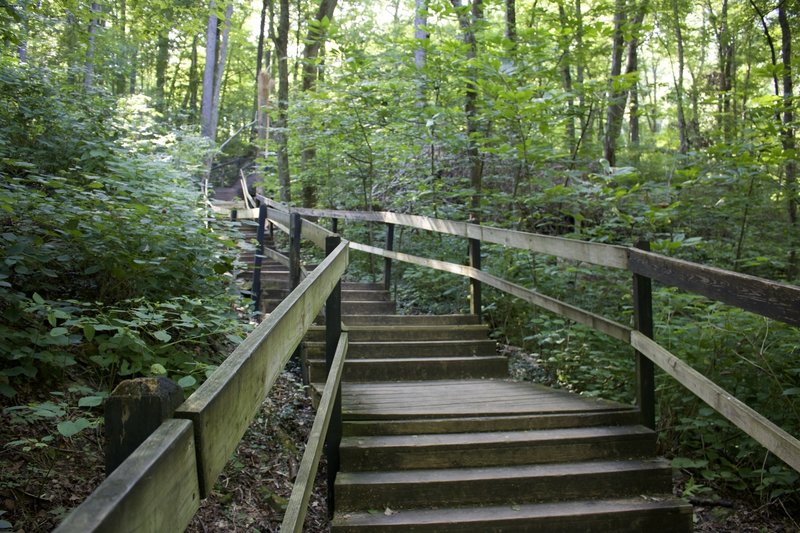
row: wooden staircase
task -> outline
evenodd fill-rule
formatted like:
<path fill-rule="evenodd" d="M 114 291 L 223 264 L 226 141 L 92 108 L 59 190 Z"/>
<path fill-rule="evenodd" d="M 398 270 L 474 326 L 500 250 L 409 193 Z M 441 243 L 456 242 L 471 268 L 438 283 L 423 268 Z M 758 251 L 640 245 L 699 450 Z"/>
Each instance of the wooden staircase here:
<path fill-rule="evenodd" d="M 342 390 L 344 434 L 340 449 L 341 467 L 335 486 L 336 513 L 332 525 L 333 532 L 390 531 L 545 531 L 637 531 L 684 532 L 692 530 L 691 506 L 673 497 L 670 463 L 655 456 L 655 432 L 638 424 L 638 413 L 629 406 L 579 396 L 537 385 L 507 381 L 507 361 L 496 354 L 494 342 L 487 339 L 488 329 L 472 316 L 404 316 L 375 313 L 385 307 L 346 307 L 359 302 L 386 302 L 390 297 L 380 286 L 362 286 L 343 289 L 344 310 L 343 322 L 349 331 L 350 343 Z M 314 326 L 305 343 L 309 377 L 315 385 L 324 381 L 324 328 Z"/>
<path fill-rule="evenodd" d="M 506 358 L 497 355 L 495 343 L 488 339 L 488 328 L 471 315 L 395 316 L 395 304 L 380 284 L 342 283 L 343 319 L 350 340 L 342 387 L 343 437 L 340 449 L 341 467 L 335 483 L 336 512 L 332 524 L 333 532 L 570 531 L 636 531 L 681 532 L 692 531 L 691 506 L 671 496 L 671 466 L 655 456 L 655 433 L 638 424 L 638 413 L 629 406 L 580 396 L 534 384 L 509 382 Z M 304 343 L 304 372 L 318 393 L 325 379 L 324 326 L 311 326 Z M 265 259 L 262 269 L 262 310 L 270 312 L 289 292 L 287 268 Z"/>

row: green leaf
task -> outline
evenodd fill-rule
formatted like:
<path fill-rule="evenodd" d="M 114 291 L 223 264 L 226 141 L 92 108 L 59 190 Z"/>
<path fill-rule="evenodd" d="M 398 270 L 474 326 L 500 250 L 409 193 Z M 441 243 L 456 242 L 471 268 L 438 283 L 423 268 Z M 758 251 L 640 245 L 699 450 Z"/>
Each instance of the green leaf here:
<path fill-rule="evenodd" d="M 34 302 L 40 305 L 45 303 L 44 299 L 37 293 L 36 292 L 32 295 L 32 299 L 34 300 Z"/>
<path fill-rule="evenodd" d="M 168 342 L 171 340 L 172 336 L 164 330 L 161 330 L 157 331 L 152 334 L 156 339 L 161 341 L 164 342 Z"/>
<path fill-rule="evenodd" d="M 52 328 L 50 332 L 50 336 L 55 337 L 57 337 L 65 335 L 68 333 L 68 329 L 63 327 L 54 327 L 56 328 Z"/>
<path fill-rule="evenodd" d="M 57 427 L 58 432 L 63 436 L 68 438 L 73 436 L 90 427 L 92 424 L 87 418 L 79 418 L 74 421 L 65 421 L 58 424 Z"/>
<path fill-rule="evenodd" d="M 188 375 L 183 377 L 178 380 L 177 384 L 183 388 L 189 388 L 195 385 L 196 385 L 197 381 L 193 376 Z"/>
<path fill-rule="evenodd" d="M 800 394 L 800 387 L 792 387 L 794 388 L 789 388 L 784 390 L 782 394 L 785 396 L 796 395 Z"/>
<path fill-rule="evenodd" d="M 84 324 L 83 327 L 83 333 L 86 340 L 90 342 L 94 339 L 96 331 L 93 325 L 89 324 Z"/>
<path fill-rule="evenodd" d="M 152 374 L 161 375 L 166 375 L 167 371 L 165 367 L 159 363 L 155 363 L 150 366 L 150 371 Z"/>
<path fill-rule="evenodd" d="M 102 396 L 87 396 L 80 399 L 78 403 L 78 407 L 95 407 L 100 405 L 103 403 L 104 397 Z"/>

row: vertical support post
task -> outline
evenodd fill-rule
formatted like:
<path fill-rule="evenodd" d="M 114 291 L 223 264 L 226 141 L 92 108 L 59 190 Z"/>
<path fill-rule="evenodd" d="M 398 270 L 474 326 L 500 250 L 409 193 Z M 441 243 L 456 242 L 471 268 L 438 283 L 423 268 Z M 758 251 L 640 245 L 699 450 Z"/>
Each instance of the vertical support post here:
<path fill-rule="evenodd" d="M 334 481 L 340 465 L 339 449 L 342 433 L 341 394 L 341 385 L 336 392 L 333 409 L 326 439 L 326 445 L 328 496 L 328 508 L 331 518 L 335 507 Z M 326 370 L 330 372 L 341 333 L 341 280 L 339 280 L 326 301 L 325 323 L 326 327 Z M 332 253 L 342 240 L 339 235 L 326 237 L 326 255 Z"/>
<path fill-rule="evenodd" d="M 641 418 L 641 423 L 647 427 L 655 430 L 655 379 L 653 362 L 636 350 L 636 396 Z M 633 293 L 634 329 L 644 334 L 649 338 L 653 338 L 652 284 L 651 279 L 645 276 L 633 274 Z M 639 241 L 634 246 L 640 250 L 650 251 L 650 243 L 646 241 Z"/>
<path fill-rule="evenodd" d="M 292 290 L 298 286 L 300 282 L 300 252 L 302 225 L 301 217 L 299 213 L 291 213 L 290 218 L 290 246 L 289 255 L 290 263 L 289 267 L 290 279 L 290 288 Z"/>
<path fill-rule="evenodd" d="M 470 312 L 478 317 L 479 321 L 482 320 L 481 284 L 479 280 L 470 278 Z M 476 239 L 469 239 L 469 265 L 477 270 L 481 270 L 481 251 L 480 240 Z"/>
<path fill-rule="evenodd" d="M 338 234 L 338 219 L 336 218 L 332 218 L 331 221 L 331 231 L 334 233 Z"/>
<path fill-rule="evenodd" d="M 111 474 L 129 455 L 157 429 L 164 420 L 171 418 L 177 408 L 183 401 L 183 391 L 181 387 L 166 377 L 150 377 L 122 381 L 113 391 L 105 402 L 104 413 L 106 439 L 105 462 L 107 476 Z"/>
<path fill-rule="evenodd" d="M 391 282 L 392 260 L 387 257 L 384 261 L 384 287 L 386 291 L 389 291 L 391 287 Z M 394 233 L 395 225 L 391 223 L 386 223 L 386 250 L 393 251 Z"/>
<path fill-rule="evenodd" d="M 252 288 L 252 297 L 254 304 L 254 313 L 261 314 L 261 299 L 262 295 L 261 284 L 261 269 L 264 250 L 265 232 L 265 224 L 267 217 L 267 208 L 266 203 L 260 202 L 259 209 L 259 213 L 257 231 L 257 244 L 254 261 Z"/>

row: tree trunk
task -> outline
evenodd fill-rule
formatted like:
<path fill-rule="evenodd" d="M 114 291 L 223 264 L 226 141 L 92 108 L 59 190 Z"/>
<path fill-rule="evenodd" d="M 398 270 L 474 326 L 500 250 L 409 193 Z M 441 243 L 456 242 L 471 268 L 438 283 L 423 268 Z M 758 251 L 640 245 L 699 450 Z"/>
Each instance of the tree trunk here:
<path fill-rule="evenodd" d="M 719 54 L 719 125 L 723 134 L 723 140 L 727 142 L 731 141 L 733 132 L 732 115 L 732 96 L 734 68 L 734 39 L 728 25 L 728 0 L 723 0 L 720 18 L 720 28 L 718 36 Z"/>
<path fill-rule="evenodd" d="M 568 23 L 565 9 L 562 3 L 559 1 L 558 10 L 562 36 L 560 37 L 562 51 L 561 54 L 561 65 L 562 79 L 564 90 L 569 96 L 567 100 L 567 108 L 565 128 L 565 132 L 567 149 L 573 160 L 575 156 L 576 141 L 575 116 L 571 67 L 571 58 L 568 31 Z"/>
<path fill-rule="evenodd" d="M 636 13 L 633 23 L 633 32 L 628 44 L 628 53 L 626 69 L 626 75 L 633 75 L 633 81 L 629 89 L 629 95 L 630 105 L 629 109 L 630 141 L 634 157 L 638 162 L 638 150 L 640 138 L 639 105 L 639 95 L 638 88 L 639 84 L 638 65 L 638 49 L 642 24 L 645 16 L 648 4 L 648 0 L 643 0 Z"/>
<path fill-rule="evenodd" d="M 608 101 L 606 125 L 604 140 L 604 156 L 610 166 L 616 166 L 616 159 L 617 139 L 621 126 L 626 97 L 626 93 L 621 89 L 620 78 L 622 67 L 622 59 L 624 44 L 623 26 L 626 22 L 625 18 L 626 2 L 622 0 L 616 0 L 615 4 L 614 25 L 612 44 L 611 70 L 608 85 Z"/>
<path fill-rule="evenodd" d="M 314 92 L 319 74 L 319 68 L 317 61 L 321 47 L 325 39 L 326 28 L 324 20 L 331 21 L 338 0 L 321 0 L 313 23 L 309 25 L 303 54 L 302 85 L 303 92 Z M 306 143 L 303 148 L 301 155 L 301 167 L 304 172 L 302 191 L 303 205 L 310 208 L 315 207 L 317 200 L 317 187 L 315 181 L 307 171 L 315 157 L 316 153 L 314 144 Z"/>
<path fill-rule="evenodd" d="M 583 34 L 584 34 L 583 19 L 581 0 L 575 0 L 575 36 L 574 59 L 576 72 L 575 87 L 577 91 L 579 123 L 581 127 L 575 148 L 574 157 L 575 159 L 580 149 L 581 140 L 590 135 L 590 129 L 592 124 L 591 115 L 591 111 L 586 108 L 584 85 L 585 74 L 584 59 Z"/>
<path fill-rule="evenodd" d="M 417 79 L 416 84 L 416 103 L 418 107 L 424 107 L 426 103 L 426 99 L 427 85 L 424 70 L 426 63 L 426 44 L 430 37 L 429 33 L 426 28 L 428 19 L 428 0 L 415 0 L 414 34 L 417 45 L 414 52 L 414 62 L 416 70 Z"/>
<path fill-rule="evenodd" d="M 790 235 L 789 242 L 790 248 L 787 275 L 790 280 L 794 279 L 798 272 L 798 198 L 796 150 L 793 110 L 793 87 L 791 57 L 791 28 L 787 12 L 789 4 L 788 0 L 782 0 L 778 7 L 778 18 L 781 29 L 781 46 L 783 85 L 783 127 L 781 131 L 781 137 L 785 160 L 784 175 Z"/>
<path fill-rule="evenodd" d="M 288 37 L 290 29 L 289 16 L 289 0 L 280 0 L 280 9 L 278 32 L 274 39 L 278 63 L 279 82 L 278 93 L 278 117 L 276 123 L 275 139 L 277 147 L 277 162 L 280 192 L 280 200 L 285 203 L 291 203 L 291 196 L 288 151 L 288 135 L 286 130 L 288 123 L 289 73 L 288 58 Z"/>
<path fill-rule="evenodd" d="M 215 12 L 216 8 L 214 0 L 210 0 L 209 7 L 210 12 L 207 26 L 206 39 L 206 53 L 203 80 L 203 88 L 201 106 L 201 131 L 203 136 L 214 139 L 214 132 L 212 129 L 213 105 L 214 97 L 214 78 L 216 63 L 216 51 L 218 19 Z"/>
<path fill-rule="evenodd" d="M 262 5 L 260 15 L 259 33 L 257 45 L 256 68 L 255 84 L 256 90 L 254 97 L 253 110 L 253 116 L 255 117 L 257 126 L 255 129 L 260 139 L 261 135 L 260 127 L 262 123 L 261 118 L 261 111 L 259 103 L 261 96 L 261 90 L 262 72 L 264 61 L 264 47 L 266 24 L 266 18 L 269 0 L 262 0 Z"/>
<path fill-rule="evenodd" d="M 506 23 L 505 36 L 511 44 L 512 49 L 516 47 L 517 38 L 516 19 L 516 0 L 505 0 L 505 17 Z"/>
<path fill-rule="evenodd" d="M 477 224 L 481 222 L 482 170 L 482 162 L 476 139 L 478 134 L 477 105 L 478 92 L 477 81 L 477 68 L 471 65 L 468 69 L 465 97 L 464 110 L 466 118 L 467 148 L 467 155 L 469 163 L 470 184 L 473 191 L 470 208 L 470 219 Z M 459 15 L 459 23 L 463 33 L 463 41 L 468 46 L 467 57 L 468 64 L 472 65 L 477 55 L 476 24 L 483 19 L 483 5 L 482 0 L 473 0 L 470 15 Z M 455 8 L 461 8 L 461 0 L 450 0 Z"/>
<path fill-rule="evenodd" d="M 679 12 L 678 0 L 672 0 L 672 13 L 675 26 L 675 34 L 678 58 L 678 70 L 675 91 L 676 89 L 677 122 L 679 133 L 679 153 L 684 154 L 688 153 L 688 144 L 687 127 L 684 109 L 684 75 L 685 65 L 684 46 L 681 25 L 682 19 Z"/>
<path fill-rule="evenodd" d="M 233 2 L 229 1 L 226 7 L 225 19 L 221 45 L 220 47 L 218 64 L 216 66 L 216 76 L 213 95 L 211 123 L 212 139 L 216 137 L 219 118 L 221 89 L 224 75 L 227 56 L 228 42 L 231 24 L 233 6 Z"/>
<path fill-rule="evenodd" d="M 99 25 L 99 21 L 94 15 L 100 11 L 100 5 L 96 2 L 92 2 L 90 9 L 91 17 L 88 28 L 88 42 L 85 56 L 84 89 L 88 91 L 94 88 L 94 61 L 96 46 L 96 36 Z"/>
<path fill-rule="evenodd" d="M 114 91 L 116 95 L 121 95 L 125 93 L 127 83 L 125 71 L 121 66 L 127 65 L 129 60 L 128 55 L 127 15 L 127 0 L 120 0 L 119 5 L 119 14 L 116 22 L 119 26 L 119 40 L 116 53 L 118 66 L 118 70 L 114 82 Z"/>
<path fill-rule="evenodd" d="M 187 94 L 188 105 L 190 120 L 193 121 L 197 118 L 197 110 L 198 88 L 199 84 L 198 75 L 198 44 L 199 40 L 198 35 L 193 35 L 191 53 L 188 83 Z"/>
<path fill-rule="evenodd" d="M 168 30 L 163 30 L 163 33 L 160 33 L 157 38 L 156 78 L 155 105 L 156 109 L 163 113 L 166 108 L 165 88 L 166 84 L 166 75 L 169 59 L 169 48 L 170 42 L 168 34 Z"/>

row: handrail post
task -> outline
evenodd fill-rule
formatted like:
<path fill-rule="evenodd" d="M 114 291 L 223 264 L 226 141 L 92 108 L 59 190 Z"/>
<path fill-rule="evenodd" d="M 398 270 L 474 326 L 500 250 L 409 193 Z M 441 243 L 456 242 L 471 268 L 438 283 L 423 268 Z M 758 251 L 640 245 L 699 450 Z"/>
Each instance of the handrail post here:
<path fill-rule="evenodd" d="M 389 291 L 391 287 L 391 281 L 392 261 L 390 257 L 386 257 L 384 261 L 384 290 Z M 394 231 L 395 225 L 391 223 L 386 223 L 386 250 L 393 251 L 394 247 Z"/>
<path fill-rule="evenodd" d="M 482 319 L 481 284 L 480 280 L 470 278 L 470 310 L 471 314 L 476 315 L 480 322 Z M 480 240 L 469 238 L 469 263 L 471 267 L 480 270 L 481 268 L 481 251 Z"/>
<path fill-rule="evenodd" d="M 261 313 L 261 300 L 262 296 L 261 285 L 261 274 L 262 260 L 264 251 L 265 233 L 265 224 L 267 217 L 267 208 L 266 203 L 259 201 L 259 211 L 257 231 L 257 245 L 254 260 L 252 288 L 252 297 L 254 304 L 254 313 Z"/>
<path fill-rule="evenodd" d="M 336 390 L 333 409 L 326 437 L 327 479 L 328 489 L 328 510 L 332 518 L 335 505 L 334 484 L 340 463 L 339 448 L 342 435 L 341 394 L 341 385 Z M 342 330 L 341 325 L 341 278 L 335 286 L 327 299 L 325 311 L 326 339 L 326 371 L 330 373 Z M 326 237 L 326 255 L 331 254 L 342 241 L 339 235 Z"/>
<path fill-rule="evenodd" d="M 302 221 L 299 213 L 291 213 L 290 218 L 290 246 L 289 255 L 290 263 L 289 267 L 290 279 L 290 289 L 293 290 L 300 284 L 300 251 L 302 227 Z"/>
<path fill-rule="evenodd" d="M 336 234 L 338 234 L 338 219 L 336 218 L 331 218 L 331 231 Z"/>
<path fill-rule="evenodd" d="M 655 430 L 655 388 L 654 365 L 652 361 L 641 353 L 636 350 L 636 396 L 641 418 L 641 423 L 647 427 Z M 633 274 L 633 293 L 634 329 L 652 339 L 654 330 L 653 321 L 652 294 L 652 280 L 645 275 Z M 650 251 L 650 243 L 646 241 L 640 241 L 635 244 L 636 248 L 646 251 Z"/>

